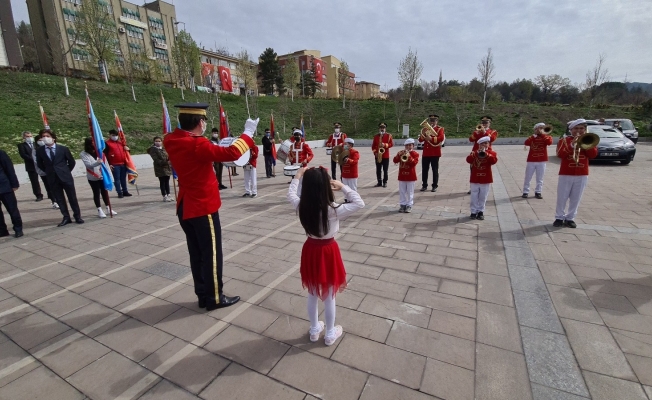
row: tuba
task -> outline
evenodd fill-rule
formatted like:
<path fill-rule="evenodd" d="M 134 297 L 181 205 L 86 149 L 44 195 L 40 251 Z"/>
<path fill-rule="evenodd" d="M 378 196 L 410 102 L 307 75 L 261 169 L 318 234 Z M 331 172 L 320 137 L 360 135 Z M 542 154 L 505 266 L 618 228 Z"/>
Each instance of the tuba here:
<path fill-rule="evenodd" d="M 420 125 L 422 129 L 420 135 L 421 136 L 427 141 L 429 141 L 432 136 L 437 136 L 437 134 L 432 126 L 429 124 L 428 119 L 425 119 Z M 423 131 L 425 128 L 425 134 Z"/>
<path fill-rule="evenodd" d="M 573 150 L 573 159 L 577 165 L 579 162 L 580 150 L 589 150 L 596 147 L 600 141 L 600 137 L 594 133 L 586 132 L 586 133 L 573 139 L 575 146 Z"/>

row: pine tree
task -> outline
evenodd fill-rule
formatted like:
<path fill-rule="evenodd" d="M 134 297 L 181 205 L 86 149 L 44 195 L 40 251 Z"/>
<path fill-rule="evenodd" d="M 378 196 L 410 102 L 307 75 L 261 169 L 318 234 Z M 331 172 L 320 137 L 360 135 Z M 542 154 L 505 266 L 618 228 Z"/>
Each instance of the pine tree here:
<path fill-rule="evenodd" d="M 267 48 L 259 57 L 259 68 L 258 77 L 261 78 L 261 88 L 264 94 L 273 94 L 275 91 L 275 84 L 279 90 L 279 82 L 281 87 L 283 80 L 277 57 L 277 53 L 271 48 Z"/>

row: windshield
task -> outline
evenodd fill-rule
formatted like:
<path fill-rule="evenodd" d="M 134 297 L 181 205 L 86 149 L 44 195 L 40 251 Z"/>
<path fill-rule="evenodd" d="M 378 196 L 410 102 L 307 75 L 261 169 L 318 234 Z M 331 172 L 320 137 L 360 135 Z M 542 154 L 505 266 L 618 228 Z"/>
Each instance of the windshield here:
<path fill-rule="evenodd" d="M 588 126 L 587 128 L 588 132 L 593 133 L 597 135 L 601 138 L 624 138 L 624 135 L 620 132 L 613 128 L 608 128 L 597 126 Z"/>
<path fill-rule="evenodd" d="M 630 120 L 626 119 L 622 120 L 613 120 L 607 121 L 607 124 L 613 126 L 615 121 L 619 121 L 620 123 L 620 127 L 624 130 L 635 130 L 635 128 Z"/>

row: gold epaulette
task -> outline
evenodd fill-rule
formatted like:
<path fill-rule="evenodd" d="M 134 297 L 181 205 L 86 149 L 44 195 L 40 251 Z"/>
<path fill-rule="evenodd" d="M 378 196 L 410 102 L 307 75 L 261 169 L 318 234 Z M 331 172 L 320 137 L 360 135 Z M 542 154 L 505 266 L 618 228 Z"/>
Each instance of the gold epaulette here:
<path fill-rule="evenodd" d="M 240 152 L 241 155 L 245 153 L 248 149 L 249 151 L 249 147 L 246 141 L 240 138 L 239 138 L 230 145 L 233 146 L 237 147 Z"/>

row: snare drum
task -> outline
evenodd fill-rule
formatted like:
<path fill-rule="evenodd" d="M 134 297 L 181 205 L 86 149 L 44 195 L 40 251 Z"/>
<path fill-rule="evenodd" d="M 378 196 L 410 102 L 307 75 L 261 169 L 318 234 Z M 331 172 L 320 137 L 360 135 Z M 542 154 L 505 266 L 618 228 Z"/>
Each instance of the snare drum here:
<path fill-rule="evenodd" d="M 277 151 L 277 160 L 282 161 L 280 162 L 284 163 L 287 161 L 289 153 L 290 153 L 292 145 L 292 143 L 289 139 L 287 140 L 286 140 L 282 143 Z"/>
<path fill-rule="evenodd" d="M 291 165 L 289 166 L 285 166 L 284 169 L 283 174 L 286 176 L 295 176 L 297 172 L 301 167 L 298 165 Z"/>
<path fill-rule="evenodd" d="M 251 151 L 247 150 L 239 159 L 231 162 L 223 162 L 222 165 L 229 167 L 242 167 L 246 165 L 249 161 L 251 157 Z M 232 143 L 238 139 L 234 137 L 228 137 L 220 140 L 219 146 L 224 147 L 229 147 Z"/>
<path fill-rule="evenodd" d="M 326 153 L 327 155 L 331 155 L 332 153 L 332 147 L 327 147 L 326 149 Z"/>

